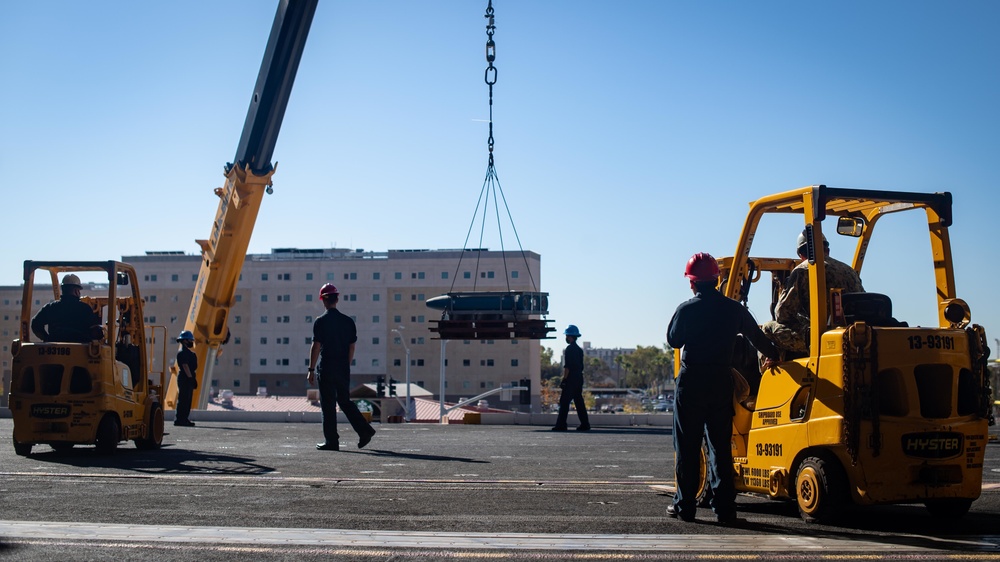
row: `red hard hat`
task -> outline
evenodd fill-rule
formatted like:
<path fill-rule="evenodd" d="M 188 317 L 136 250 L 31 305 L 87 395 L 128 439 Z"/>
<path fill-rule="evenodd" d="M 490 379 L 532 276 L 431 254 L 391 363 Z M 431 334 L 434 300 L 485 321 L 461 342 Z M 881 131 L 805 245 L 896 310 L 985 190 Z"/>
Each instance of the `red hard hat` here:
<path fill-rule="evenodd" d="M 327 283 L 321 287 L 319 295 L 322 299 L 329 295 L 337 295 L 340 293 L 337 289 L 333 284 Z"/>
<path fill-rule="evenodd" d="M 695 282 L 701 282 L 716 281 L 720 274 L 719 268 L 716 259 L 707 253 L 701 252 L 692 256 L 689 260 L 685 269 L 685 277 Z"/>

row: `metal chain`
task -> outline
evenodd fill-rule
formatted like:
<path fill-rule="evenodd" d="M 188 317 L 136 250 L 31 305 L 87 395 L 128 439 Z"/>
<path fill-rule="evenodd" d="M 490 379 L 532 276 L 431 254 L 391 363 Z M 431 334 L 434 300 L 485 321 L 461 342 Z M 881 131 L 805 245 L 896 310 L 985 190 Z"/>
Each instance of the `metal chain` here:
<path fill-rule="evenodd" d="M 497 81 L 497 69 L 494 65 L 496 54 L 496 47 L 493 37 L 495 30 L 494 10 L 492 6 L 492 0 L 488 0 L 488 5 L 484 16 L 488 21 L 486 28 L 487 32 L 486 55 L 488 66 L 485 71 L 484 76 L 485 82 L 489 88 L 489 137 L 488 141 L 489 157 L 489 162 L 492 167 L 493 164 L 493 150 L 494 146 L 493 127 L 493 87 Z"/>

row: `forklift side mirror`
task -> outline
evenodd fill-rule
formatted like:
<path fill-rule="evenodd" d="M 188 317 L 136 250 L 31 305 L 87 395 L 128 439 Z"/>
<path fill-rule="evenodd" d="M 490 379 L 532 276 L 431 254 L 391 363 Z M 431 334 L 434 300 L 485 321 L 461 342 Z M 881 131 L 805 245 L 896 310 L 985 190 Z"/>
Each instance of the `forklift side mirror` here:
<path fill-rule="evenodd" d="M 840 216 L 838 220 L 836 229 L 838 234 L 854 237 L 859 237 L 863 234 L 865 222 L 863 218 L 859 217 L 850 217 Z"/>

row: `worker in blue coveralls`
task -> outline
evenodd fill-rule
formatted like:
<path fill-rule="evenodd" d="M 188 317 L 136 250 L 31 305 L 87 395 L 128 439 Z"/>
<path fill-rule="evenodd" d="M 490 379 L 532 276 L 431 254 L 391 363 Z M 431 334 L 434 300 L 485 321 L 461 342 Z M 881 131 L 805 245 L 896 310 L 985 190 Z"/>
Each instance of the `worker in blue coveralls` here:
<path fill-rule="evenodd" d="M 719 523 L 729 525 L 741 523 L 736 511 L 731 444 L 733 405 L 732 357 L 737 335 L 742 334 L 765 356 L 774 360 L 779 356 L 777 348 L 763 333 L 748 310 L 737 301 L 727 298 L 716 289 L 720 272 L 716 259 L 707 253 L 697 253 L 688 260 L 685 272 L 695 296 L 678 306 L 668 327 L 667 342 L 673 349 L 681 349 L 681 367 L 676 383 L 673 429 L 677 490 L 672 503 L 666 511 L 669 516 L 690 522 L 695 520 L 701 444 L 707 430 L 709 473 L 712 492 L 711 504 Z"/>
<path fill-rule="evenodd" d="M 584 379 L 583 375 L 584 365 L 584 355 L 583 351 L 576 342 L 581 335 L 577 326 L 570 324 L 564 332 L 566 343 L 568 344 L 563 353 L 563 375 L 560 386 L 562 390 L 560 398 L 557 422 L 551 431 L 566 431 L 568 427 L 567 421 L 570 403 L 574 403 L 578 414 L 579 422 L 578 431 L 587 431 L 591 430 L 583 393 Z"/>

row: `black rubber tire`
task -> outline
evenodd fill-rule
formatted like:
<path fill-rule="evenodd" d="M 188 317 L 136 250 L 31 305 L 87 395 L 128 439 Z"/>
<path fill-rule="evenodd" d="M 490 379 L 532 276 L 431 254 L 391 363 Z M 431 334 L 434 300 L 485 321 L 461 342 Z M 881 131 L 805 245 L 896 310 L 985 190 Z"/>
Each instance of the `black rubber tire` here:
<path fill-rule="evenodd" d="M 697 507 L 709 507 L 713 494 L 710 481 L 710 475 L 708 463 L 708 447 L 707 442 L 703 442 L 700 452 L 699 461 L 699 482 L 697 492 L 695 498 Z"/>
<path fill-rule="evenodd" d="M 795 482 L 795 494 L 801 517 L 808 523 L 831 523 L 837 521 L 844 513 L 849 501 L 848 481 L 841 466 L 836 461 L 818 456 L 811 456 L 804 459 L 797 470 Z"/>
<path fill-rule="evenodd" d="M 952 520 L 960 519 L 965 516 L 971 507 L 973 500 L 965 498 L 942 498 L 929 500 L 925 501 L 925 506 L 932 517 L 937 519 Z"/>
<path fill-rule="evenodd" d="M 120 425 L 115 415 L 110 413 L 105 415 L 101 421 L 97 431 L 96 442 L 96 447 L 99 454 L 113 454 L 117 448 L 121 435 Z"/>
<path fill-rule="evenodd" d="M 32 444 L 28 443 L 20 443 L 15 439 L 12 438 L 12 442 L 14 447 L 15 453 L 19 456 L 30 456 L 32 448 Z"/>
<path fill-rule="evenodd" d="M 154 404 L 151 409 L 149 418 L 147 435 L 143 438 L 135 439 L 135 444 L 138 449 L 145 450 L 157 449 L 161 447 L 164 434 L 164 418 L 163 411 L 159 404 Z"/>

